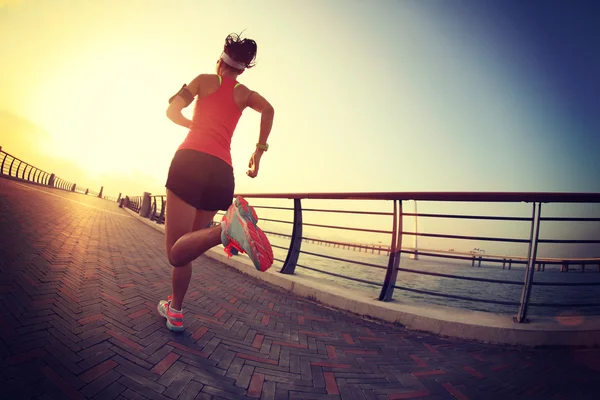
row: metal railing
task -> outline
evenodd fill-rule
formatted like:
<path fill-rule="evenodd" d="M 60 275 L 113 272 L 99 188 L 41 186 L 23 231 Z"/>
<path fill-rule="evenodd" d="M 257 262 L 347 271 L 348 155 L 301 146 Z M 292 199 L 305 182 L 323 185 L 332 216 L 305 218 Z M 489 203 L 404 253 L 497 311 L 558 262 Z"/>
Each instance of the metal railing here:
<path fill-rule="evenodd" d="M 154 195 L 156 196 L 151 196 L 152 202 L 150 215 L 149 219 L 158 223 L 159 224 L 164 224 L 166 205 L 166 195 Z"/>
<path fill-rule="evenodd" d="M 544 270 L 546 265 L 560 265 L 568 271 L 569 265 L 597 266 L 600 273 L 600 247 L 595 257 L 581 258 L 538 258 L 538 248 L 540 244 L 600 244 L 600 238 L 574 239 L 557 239 L 540 236 L 542 222 L 595 223 L 600 222 L 600 217 L 572 217 L 542 216 L 542 203 L 600 204 L 600 193 L 497 193 L 491 192 L 467 193 L 417 192 L 413 193 L 317 193 L 295 194 L 242 194 L 246 199 L 292 200 L 293 207 L 268 206 L 252 204 L 255 209 L 284 211 L 293 214 L 290 220 L 263 218 L 259 221 L 291 226 L 291 234 L 264 229 L 268 235 L 289 237 L 289 246 L 271 245 L 287 252 L 285 258 L 274 259 L 281 264 L 280 273 L 294 274 L 297 267 L 342 279 L 378 287 L 380 301 L 390 301 L 394 299 L 395 290 L 453 300 L 515 307 L 516 313 L 514 320 L 519 323 L 526 322 L 529 306 L 562 308 L 583 307 L 600 307 L 600 300 L 582 303 L 543 303 L 530 301 L 533 286 L 564 287 L 600 286 L 600 281 L 578 282 L 553 282 L 533 281 L 535 269 Z M 387 265 L 309 251 L 302 248 L 302 242 L 317 241 L 335 246 L 351 246 L 347 243 L 308 236 L 302 233 L 307 228 L 329 231 L 335 230 L 352 231 L 358 234 L 371 234 L 386 235 L 389 241 Z M 523 279 L 496 279 L 406 268 L 401 265 L 402 253 L 417 258 L 421 256 L 439 259 L 468 260 L 475 267 L 475 261 L 502 264 L 503 269 L 508 261 L 510 270 L 512 265 L 524 265 L 525 271 Z M 523 224 L 528 234 L 522 237 L 502 237 L 422 232 L 407 230 L 403 225 L 403 217 L 439 220 L 443 219 L 488 221 L 492 223 L 502 221 L 514 224 Z M 410 287 L 397 278 L 399 272 L 445 279 L 521 287 L 519 300 L 487 299 L 471 295 L 443 293 L 421 288 Z M 531 203 L 530 216 L 501 216 L 406 212 L 402 206 L 408 201 L 443 203 Z M 440 240 L 491 242 L 520 244 L 527 247 L 527 255 L 522 257 L 485 254 L 474 254 L 413 248 L 402 244 L 409 237 L 430 238 Z M 377 229 L 316 223 L 303 221 L 305 215 L 324 213 L 388 218 L 389 229 Z M 299 256 L 303 255 L 338 261 L 385 272 L 385 277 L 380 281 L 317 268 L 313 265 L 299 264 Z M 312 200 L 355 200 L 391 202 L 391 210 L 382 212 L 334 209 L 303 208 L 303 203 Z M 152 196 L 151 220 L 164 223 L 166 200 L 164 196 Z M 362 249 L 380 252 L 383 247 L 379 245 L 359 245 Z"/>
<path fill-rule="evenodd" d="M 0 146 L 0 176 L 9 177 L 42 185 L 49 186 L 53 174 L 46 172 L 31 165 L 20 159 L 15 157 L 10 154 L 3 151 Z"/>
<path fill-rule="evenodd" d="M 0 145 L 0 177 L 3 177 L 36 184 L 82 194 L 90 194 L 97 197 L 105 198 L 102 194 L 103 188 L 98 192 L 79 186 L 76 184 L 61 178 L 52 173 L 49 173 L 34 166 L 2 150 Z"/>
<path fill-rule="evenodd" d="M 135 196 L 131 197 L 127 196 L 125 198 L 125 206 L 131 210 L 137 213 L 141 212 L 140 211 L 143 199 L 143 196 Z"/>

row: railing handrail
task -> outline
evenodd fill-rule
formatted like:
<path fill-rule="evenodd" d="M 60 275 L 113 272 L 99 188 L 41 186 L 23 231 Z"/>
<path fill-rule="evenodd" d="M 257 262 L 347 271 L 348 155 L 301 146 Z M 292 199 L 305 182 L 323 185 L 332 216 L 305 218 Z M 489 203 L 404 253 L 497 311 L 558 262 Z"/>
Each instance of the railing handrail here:
<path fill-rule="evenodd" d="M 548 202 L 561 203 L 600 203 L 600 193 L 586 192 L 323 192 L 321 193 L 263 193 L 235 194 L 248 198 L 277 199 L 301 199 L 324 200 L 399 200 L 432 201 L 459 202 L 539 202 L 544 203 Z"/>

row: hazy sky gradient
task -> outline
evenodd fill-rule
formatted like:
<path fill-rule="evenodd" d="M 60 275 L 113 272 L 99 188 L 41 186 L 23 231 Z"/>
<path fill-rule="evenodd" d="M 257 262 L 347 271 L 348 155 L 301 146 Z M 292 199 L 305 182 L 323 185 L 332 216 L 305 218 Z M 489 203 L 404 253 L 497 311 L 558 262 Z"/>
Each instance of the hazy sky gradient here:
<path fill-rule="evenodd" d="M 199 73 L 212 73 L 227 33 L 241 31 L 258 42 L 257 66 L 242 75 L 239 80 L 270 99 L 276 111 L 269 152 L 264 155 L 259 177 L 253 181 L 245 176 L 247 162 L 258 136 L 259 116 L 249 109 L 243 114 L 231 146 L 238 192 L 384 191 L 600 191 L 600 90 L 600 41 L 599 7 L 595 2 L 501 1 L 474 0 L 386 1 L 210 1 L 20 0 L 0 6 L 0 126 L 0 144 L 8 152 L 50 169 L 68 180 L 104 186 L 107 194 L 150 192 L 163 195 L 169 162 L 187 132 L 164 116 L 168 98 Z M 190 117 L 193 105 L 184 112 Z"/>

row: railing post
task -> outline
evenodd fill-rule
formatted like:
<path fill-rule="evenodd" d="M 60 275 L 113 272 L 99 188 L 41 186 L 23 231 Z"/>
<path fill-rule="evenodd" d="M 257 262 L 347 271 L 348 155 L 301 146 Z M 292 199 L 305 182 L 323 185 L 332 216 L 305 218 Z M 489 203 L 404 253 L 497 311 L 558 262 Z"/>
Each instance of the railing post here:
<path fill-rule="evenodd" d="M 14 163 L 15 159 L 14 156 L 11 162 L 9 167 L 9 171 L 8 175 L 11 176 L 12 176 L 12 167 Z"/>
<path fill-rule="evenodd" d="M 164 223 L 165 209 L 166 205 L 166 201 L 164 197 L 162 195 L 161 197 L 161 209 L 160 214 L 157 221 L 159 224 L 163 224 Z"/>
<path fill-rule="evenodd" d="M 280 273 L 287 274 L 294 274 L 295 269 L 300 252 L 302 240 L 302 214 L 301 199 L 294 199 L 294 215 L 292 235 L 290 242 L 290 246 L 283 266 Z"/>
<path fill-rule="evenodd" d="M 31 167 L 28 174 L 27 180 L 30 181 L 31 181 L 31 172 L 32 172 L 34 168 L 32 165 Z"/>
<path fill-rule="evenodd" d="M 151 194 L 148 192 L 144 192 L 142 202 L 140 206 L 139 204 L 139 214 L 141 217 L 148 218 L 150 214 L 151 208 Z"/>
<path fill-rule="evenodd" d="M 400 264 L 403 232 L 402 224 L 403 218 L 402 201 L 394 200 L 393 226 L 392 237 L 388 266 L 385 278 L 379 298 L 380 301 L 388 301 L 392 300 L 397 277 L 399 264 Z"/>
<path fill-rule="evenodd" d="M 419 235 L 415 234 L 413 244 L 414 242 L 414 254 L 410 255 L 409 257 L 410 259 L 419 260 L 418 251 L 418 236 Z M 414 232 L 418 234 L 418 217 L 417 206 L 417 202 L 415 199 L 414 204 L 414 214 L 415 212 L 414 221 Z"/>
<path fill-rule="evenodd" d="M 4 158 L 3 156 L 2 164 L 0 166 L 0 175 L 3 175 L 4 173 L 4 166 L 6 159 L 8 156 L 8 154 L 6 153 L 4 153 Z M 1 148 L 0 146 L 0 150 L 1 152 Z"/>
<path fill-rule="evenodd" d="M 103 186 L 101 186 L 100 193 L 99 191 L 98 197 L 101 198 L 102 198 L 103 192 Z"/>
<path fill-rule="evenodd" d="M 152 204 L 149 218 L 152 222 L 153 221 L 157 219 L 156 210 L 157 212 L 157 201 L 155 196 L 153 199 L 152 197 Z"/>
<path fill-rule="evenodd" d="M 56 174 L 51 174 L 48 180 L 47 185 L 47 186 L 54 187 L 55 175 Z"/>
<path fill-rule="evenodd" d="M 530 234 L 530 240 L 528 252 L 528 260 L 522 293 L 519 311 L 517 316 L 513 320 L 518 323 L 524 323 L 528 322 L 527 318 L 527 312 L 533 281 L 539 236 L 540 221 L 541 207 L 541 203 L 537 203 L 537 214 L 536 211 L 536 204 L 534 201 L 533 205 L 532 218 L 532 222 Z"/>

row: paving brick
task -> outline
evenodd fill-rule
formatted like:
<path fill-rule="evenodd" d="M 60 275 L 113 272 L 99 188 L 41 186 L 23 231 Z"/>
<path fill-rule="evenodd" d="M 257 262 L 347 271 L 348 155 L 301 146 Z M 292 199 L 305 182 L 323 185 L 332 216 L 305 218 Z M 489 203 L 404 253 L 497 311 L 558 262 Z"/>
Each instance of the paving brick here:
<path fill-rule="evenodd" d="M 130 352 L 125 350 L 118 346 L 111 346 L 110 350 L 129 361 L 144 368 L 148 369 L 152 368 L 152 364 L 149 362 L 138 357 L 138 356 L 147 357 L 142 352 L 136 352 L 137 356 Z M 109 341 L 110 344 L 114 343 L 113 341 Z"/>
<path fill-rule="evenodd" d="M 223 369 L 227 370 L 230 366 L 236 357 L 236 353 L 232 351 L 227 350 L 217 365 L 217 367 Z"/>
<path fill-rule="evenodd" d="M 466 396 L 457 388 L 450 383 L 449 382 L 445 382 L 441 384 L 444 388 L 458 400 L 468 400 L 467 396 Z"/>
<path fill-rule="evenodd" d="M 194 376 L 194 374 L 184 371 L 177 375 L 177 376 L 170 385 L 169 385 L 164 393 L 167 396 L 174 399 L 178 397 L 182 393 L 185 388 L 190 382 Z"/>
<path fill-rule="evenodd" d="M 158 393 L 162 393 L 165 389 L 165 387 L 127 368 L 121 365 L 119 365 L 114 369 L 118 372 L 129 379 L 138 383 Z"/>
<path fill-rule="evenodd" d="M 263 358 L 258 356 L 250 355 L 242 353 L 237 353 L 236 356 L 244 359 L 249 360 L 255 361 L 261 363 L 273 365 L 278 365 L 278 363 L 274 360 Z"/>
<path fill-rule="evenodd" d="M 431 393 L 427 390 L 421 390 L 417 391 L 409 391 L 401 393 L 398 393 L 388 394 L 388 399 L 390 400 L 409 399 L 424 398 L 430 396 Z"/>
<path fill-rule="evenodd" d="M 336 395 L 340 393 L 339 390 L 335 377 L 335 376 L 333 372 L 325 372 L 323 373 L 326 387 L 326 390 L 327 394 L 331 394 Z"/>
<path fill-rule="evenodd" d="M 178 400 L 192 400 L 196 399 L 196 397 L 201 391 L 204 386 L 203 384 L 193 381 L 192 381 L 188 383 L 188 384 L 184 389 L 182 393 L 179 395 Z"/>
<path fill-rule="evenodd" d="M 157 383 L 166 387 L 170 386 L 180 373 L 182 373 L 187 366 L 183 361 L 177 361 L 158 379 Z"/>
<path fill-rule="evenodd" d="M 173 341 L 170 341 L 167 343 L 177 349 L 181 350 L 187 353 L 190 353 L 194 355 L 206 358 L 210 357 L 208 353 L 207 353 L 184 345 Z"/>
<path fill-rule="evenodd" d="M 41 348 L 36 348 L 22 353 L 16 354 L 6 358 L 5 363 L 10 366 L 15 365 L 37 358 L 41 357 L 46 354 L 46 349 L 39 347 Z"/>
<path fill-rule="evenodd" d="M 241 370 L 236 380 L 235 385 L 244 388 L 248 388 L 250 381 L 254 371 L 254 367 L 249 365 L 244 365 Z"/>
<path fill-rule="evenodd" d="M 158 375 L 162 375 L 168 369 L 180 358 L 180 355 L 179 355 L 175 353 L 168 353 L 161 361 L 152 368 L 151 372 L 152 372 Z"/>
<path fill-rule="evenodd" d="M 214 398 L 234 400 L 238 400 L 244 393 L 245 391 L 240 392 L 226 391 L 220 388 L 212 387 L 214 386 L 205 385 L 203 389 L 202 389 L 204 393 L 210 394 L 215 396 Z M 229 390 L 232 388 L 226 388 Z"/>
<path fill-rule="evenodd" d="M 248 397 L 254 398 L 258 398 L 261 396 L 263 384 L 265 379 L 265 375 L 260 373 L 254 373 L 252 376 L 247 393 Z"/>
<path fill-rule="evenodd" d="M 88 383 L 96 379 L 114 368 L 118 365 L 114 360 L 108 360 L 88 370 L 79 377 L 83 382 Z"/>
<path fill-rule="evenodd" d="M 127 388 L 118 382 L 113 382 L 94 397 L 94 399 L 104 399 L 108 400 L 117 398 L 120 394 L 126 390 Z"/>
<path fill-rule="evenodd" d="M 82 400 L 86 398 L 81 394 L 72 386 L 67 382 L 50 367 L 47 366 L 42 368 L 42 373 L 63 393 L 71 400 Z"/>

